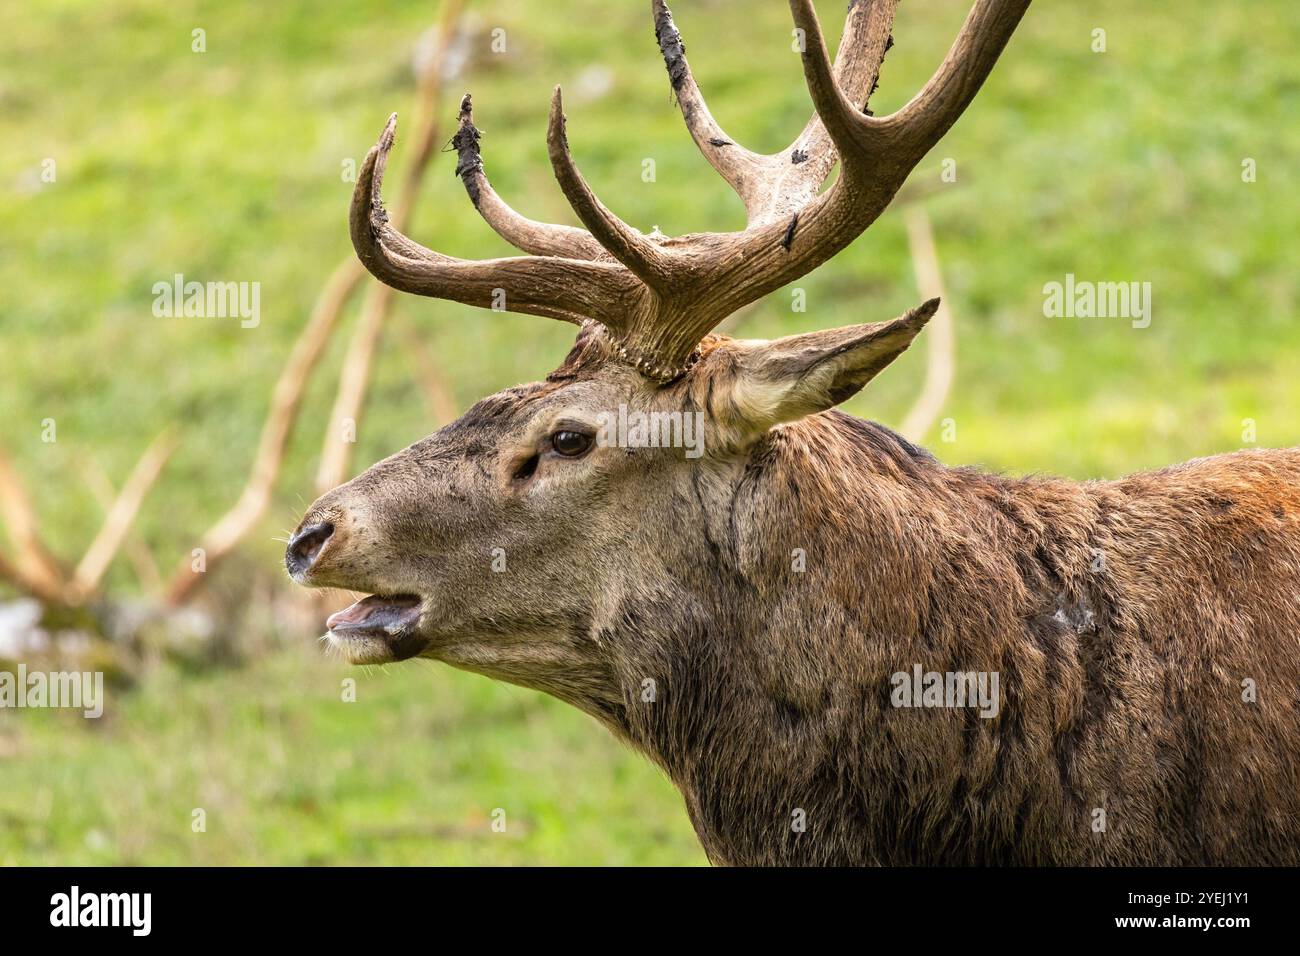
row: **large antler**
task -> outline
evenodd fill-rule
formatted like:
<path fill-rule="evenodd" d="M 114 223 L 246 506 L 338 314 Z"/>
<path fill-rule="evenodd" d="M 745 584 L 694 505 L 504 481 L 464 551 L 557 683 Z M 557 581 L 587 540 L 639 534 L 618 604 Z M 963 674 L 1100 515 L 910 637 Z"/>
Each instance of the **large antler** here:
<path fill-rule="evenodd" d="M 664 0 L 652 0 L 655 33 L 686 124 L 699 149 L 745 204 L 748 220 L 745 231 L 669 237 L 643 234 L 618 218 L 591 192 L 569 151 L 559 87 L 554 91 L 548 128 L 548 148 L 555 175 L 585 230 L 528 220 L 500 199 L 486 178 L 469 96 L 461 102 L 457 168 L 472 202 L 495 232 L 531 256 L 480 261 L 451 258 L 422 247 L 388 226 L 379 190 L 395 127 L 393 117 L 362 167 L 351 210 L 352 241 L 362 262 L 381 280 L 401 290 L 477 305 L 580 322 L 593 319 L 606 327 L 616 354 L 659 382 L 672 381 L 692 365 L 700 340 L 732 312 L 812 270 L 850 243 L 882 213 L 915 165 L 955 122 L 976 94 L 1029 5 L 1029 0 L 977 0 L 946 58 L 921 92 L 894 114 L 875 118 L 866 107 L 888 48 L 897 0 L 850 0 L 843 38 L 833 67 L 811 0 L 789 0 L 795 25 L 801 33 L 803 71 L 817 113 L 787 150 L 771 155 L 754 154 L 726 135 L 711 115 L 690 70 L 681 37 Z M 838 159 L 841 173 L 829 191 L 819 191 Z"/>

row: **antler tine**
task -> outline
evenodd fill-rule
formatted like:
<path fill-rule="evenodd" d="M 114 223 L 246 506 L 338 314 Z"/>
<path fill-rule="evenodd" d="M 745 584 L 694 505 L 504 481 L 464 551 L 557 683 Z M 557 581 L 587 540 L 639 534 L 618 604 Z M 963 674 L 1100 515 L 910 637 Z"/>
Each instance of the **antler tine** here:
<path fill-rule="evenodd" d="M 596 197 L 575 165 L 568 146 L 563 109 L 561 88 L 556 86 L 553 93 L 547 135 L 548 150 L 554 173 L 569 203 L 590 232 L 605 249 L 649 287 L 660 293 L 667 292 L 674 278 L 671 272 L 668 253 L 615 215 Z"/>
<path fill-rule="evenodd" d="M 664 0 L 652 0 L 655 35 L 663 57 L 673 91 L 687 127 L 695 143 L 711 166 L 735 191 L 751 216 L 761 207 L 765 199 L 759 177 L 766 158 L 741 146 L 726 134 L 711 114 L 690 69 L 681 35 L 673 20 L 671 11 Z"/>
<path fill-rule="evenodd" d="M 975 97 L 1030 5 L 1030 0 L 977 0 L 970 12 L 943 62 L 922 90 L 898 111 L 880 120 L 883 130 L 911 147 L 919 160 L 947 131 Z"/>
<path fill-rule="evenodd" d="M 864 113 L 877 84 L 884 57 L 892 45 L 892 27 L 899 0 L 850 0 L 844 29 L 832 69 L 825 64 L 824 43 L 819 28 L 812 39 L 804 26 L 804 53 L 812 41 L 819 43 L 820 65 L 824 64 L 828 75 L 822 82 L 827 90 L 834 89 L 841 101 L 840 108 L 854 114 Z M 784 194 L 774 190 L 770 212 L 778 216 L 802 205 L 814 197 L 839 158 L 834 138 L 827 128 L 823 110 L 815 103 L 815 112 L 797 138 L 784 152 L 773 157 L 785 169 L 779 181 Z M 796 10 L 795 23 L 800 26 L 801 14 Z"/>
<path fill-rule="evenodd" d="M 593 318 L 614 329 L 621 328 L 626 316 L 625 300 L 639 288 L 634 276 L 617 263 L 553 257 L 519 257 L 485 260 L 466 260 L 443 255 L 410 240 L 390 226 L 382 204 L 381 187 L 387 159 L 394 140 L 397 114 L 392 114 L 376 146 L 370 150 L 360 170 L 350 210 L 351 237 L 358 256 L 369 271 L 386 284 L 403 291 L 461 302 L 470 305 L 539 315 L 578 324 Z"/>
<path fill-rule="evenodd" d="M 847 151 L 857 151 L 862 136 L 860 127 L 868 120 L 842 90 L 830 62 L 825 42 L 812 0 L 789 0 L 795 26 L 804 33 L 804 43 L 801 57 L 807 87 L 816 111 L 818 123 L 830 137 L 842 159 Z"/>
<path fill-rule="evenodd" d="M 502 200 L 492 187 L 485 173 L 479 142 L 481 134 L 473 122 L 471 94 L 466 93 L 461 101 L 458 122 L 458 130 L 452 140 L 458 159 L 455 173 L 461 178 L 471 202 L 487 223 L 497 234 L 520 250 L 534 255 L 563 257 L 590 260 L 606 260 L 611 257 L 602 246 L 585 230 L 563 225 L 538 222 L 521 215 Z"/>
<path fill-rule="evenodd" d="M 789 0 L 796 26 L 806 31 L 807 40 L 802 58 L 807 85 L 818 113 L 844 161 L 844 174 L 863 173 L 868 156 L 873 179 L 890 178 L 880 162 L 894 164 L 904 176 L 955 122 L 979 90 L 1028 7 L 1030 0 L 977 0 L 943 62 L 920 93 L 894 114 L 879 118 L 861 112 L 840 87 L 827 60 L 825 44 L 811 0 Z M 856 163 L 850 153 L 863 158 Z"/>
<path fill-rule="evenodd" d="M 652 0 L 656 34 L 687 128 L 703 154 L 743 200 L 751 225 L 784 217 L 813 199 L 838 158 L 820 114 L 815 112 L 797 138 L 785 150 L 764 156 L 743 148 L 724 133 L 709 112 L 685 56 L 685 48 L 665 1 Z M 864 107 L 875 88 L 881 63 L 890 43 L 890 32 L 898 0 L 851 0 L 833 74 L 837 82 L 826 87 L 838 86 L 854 112 Z"/>

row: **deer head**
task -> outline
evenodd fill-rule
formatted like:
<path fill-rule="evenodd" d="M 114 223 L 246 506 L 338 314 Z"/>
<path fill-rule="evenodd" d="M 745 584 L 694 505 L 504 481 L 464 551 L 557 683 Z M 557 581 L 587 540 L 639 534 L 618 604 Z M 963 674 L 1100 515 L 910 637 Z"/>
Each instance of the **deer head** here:
<path fill-rule="evenodd" d="M 845 247 L 882 213 L 909 173 L 969 105 L 1028 6 L 1028 0 L 977 0 L 945 60 L 919 94 L 894 114 L 877 118 L 866 107 L 891 38 L 896 0 L 852 0 L 835 65 L 831 64 L 811 0 L 790 0 L 793 19 L 803 38 L 802 69 L 817 112 L 789 148 L 771 156 L 750 152 L 724 133 L 707 110 L 666 3 L 652 2 L 655 33 L 684 119 L 697 146 L 745 204 L 748 222 L 743 232 L 645 236 L 622 221 L 593 194 L 570 156 L 559 88 L 551 103 L 547 144 L 554 174 L 585 229 L 532 222 L 496 195 L 485 174 L 468 95 L 462 103 L 457 136 L 458 172 L 476 209 L 496 232 L 529 255 L 482 261 L 456 259 L 425 248 L 390 227 L 379 195 L 385 164 L 395 138 L 391 119 L 360 170 L 350 215 L 352 241 L 362 262 L 379 280 L 406 292 L 559 319 L 582 327 L 568 359 L 543 382 L 514 388 L 482 400 L 455 422 L 315 501 L 289 544 L 285 563 L 297 583 L 372 594 L 328 619 L 331 641 L 354 663 L 388 662 L 419 655 L 545 690 L 612 721 L 635 680 L 617 636 L 628 621 L 669 632 L 685 618 L 726 618 L 733 552 L 751 546 L 745 525 L 757 518 L 737 505 L 737 493 L 778 432 L 804 428 L 811 448 L 818 415 L 854 394 L 908 346 L 938 305 L 934 300 L 891 321 L 756 342 L 710 334 L 728 314 L 811 271 Z M 623 420 L 702 423 L 702 447 L 657 447 L 611 435 Z M 821 189 L 838 161 L 839 175 L 828 189 Z"/>

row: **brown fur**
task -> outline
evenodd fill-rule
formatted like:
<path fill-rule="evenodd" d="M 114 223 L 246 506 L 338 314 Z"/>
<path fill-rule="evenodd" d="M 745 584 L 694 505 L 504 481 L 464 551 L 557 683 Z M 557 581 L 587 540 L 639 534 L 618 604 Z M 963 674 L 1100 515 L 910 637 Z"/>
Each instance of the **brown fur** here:
<path fill-rule="evenodd" d="M 741 607 L 726 624 L 695 622 L 663 662 L 693 698 L 689 708 L 631 709 L 628 736 L 665 760 L 712 858 L 733 863 L 966 863 L 1255 864 L 1300 862 L 1300 654 L 1300 603 L 1300 452 L 1242 452 L 1112 483 L 1010 480 L 942 467 L 882 429 L 831 413 L 779 430 L 756 454 L 754 467 L 737 489 L 729 525 L 746 531 L 719 549 L 732 583 L 717 604 Z M 986 722 L 967 711 L 891 708 L 887 675 L 919 664 L 931 670 L 998 670 L 1006 696 L 999 718 Z M 806 574 L 792 573 L 788 556 L 798 546 L 811 556 Z M 1259 703 L 1242 702 L 1244 678 L 1259 683 Z M 790 830 L 793 808 L 807 811 L 808 833 Z M 1093 809 L 1106 809 L 1107 832 L 1091 831 Z M 1095 548 L 1105 556 L 1105 571 L 1093 571 Z"/>
<path fill-rule="evenodd" d="M 784 416 L 817 397 L 830 406 L 896 354 L 891 325 L 826 334 L 820 359 L 806 337 L 754 345 L 715 338 L 690 377 L 661 390 L 609 361 L 599 337 L 587 333 L 548 383 L 494 395 L 447 428 L 316 502 L 303 524 L 329 518 L 340 528 L 306 583 L 421 594 L 431 611 L 421 630 L 422 655 L 552 693 L 582 708 L 662 766 L 678 787 L 709 859 L 728 864 L 1300 864 L 1300 450 L 1238 452 L 1107 483 L 1008 478 L 946 466 L 885 428 L 832 411 Z M 554 423 L 617 404 L 708 410 L 710 452 L 691 462 L 675 450 L 600 448 L 579 462 L 542 460 L 523 487 L 507 476 Z M 892 707 L 890 676 L 917 666 L 936 671 L 998 671 L 1002 709 L 990 720 L 969 709 Z M 769 421 L 735 402 L 745 379 L 776 395 Z M 486 553 L 495 545 L 509 553 L 509 573 L 491 574 Z M 1257 685 L 1257 702 L 1243 700 L 1244 680 Z M 791 567 L 796 548 L 806 554 L 806 571 Z M 807 830 L 790 825 L 802 810 Z"/>

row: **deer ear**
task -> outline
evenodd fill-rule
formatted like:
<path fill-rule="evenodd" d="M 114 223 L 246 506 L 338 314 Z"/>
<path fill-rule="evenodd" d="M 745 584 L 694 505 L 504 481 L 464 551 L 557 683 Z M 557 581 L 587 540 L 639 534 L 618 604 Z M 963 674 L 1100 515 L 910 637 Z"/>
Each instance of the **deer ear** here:
<path fill-rule="evenodd" d="M 905 350 L 938 308 L 937 297 L 891 321 L 800 334 L 769 341 L 734 341 L 734 382 L 729 395 L 730 410 L 744 431 L 759 435 L 772 426 L 834 407 L 856 393 Z"/>

